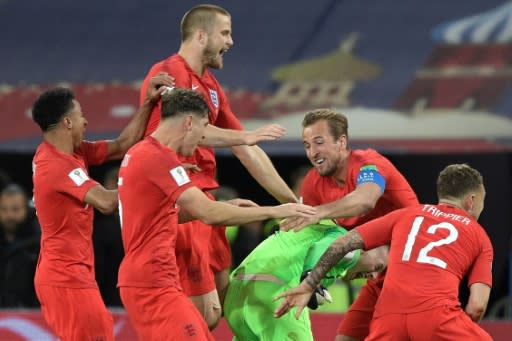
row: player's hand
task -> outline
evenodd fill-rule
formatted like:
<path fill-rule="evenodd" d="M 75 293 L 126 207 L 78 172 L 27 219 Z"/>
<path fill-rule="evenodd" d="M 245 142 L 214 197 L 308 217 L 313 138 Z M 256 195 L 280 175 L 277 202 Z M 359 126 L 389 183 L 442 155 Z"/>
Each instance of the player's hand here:
<path fill-rule="evenodd" d="M 307 217 L 315 215 L 317 212 L 316 208 L 308 205 L 293 203 L 289 203 L 275 206 L 273 212 L 273 218 L 279 219 L 289 217 Z"/>
<path fill-rule="evenodd" d="M 198 173 L 199 172 L 203 170 L 195 164 L 186 163 L 182 163 L 183 168 L 188 171 L 190 171 L 194 173 Z"/>
<path fill-rule="evenodd" d="M 286 219 L 280 223 L 280 230 L 283 231 L 288 231 L 292 229 L 296 232 L 297 232 L 309 225 L 318 223 L 320 221 L 320 217 L 317 215 L 309 215 L 311 216 L 291 217 Z"/>
<path fill-rule="evenodd" d="M 225 202 L 235 206 L 244 207 L 258 207 L 259 205 L 250 200 L 246 199 L 237 198 L 233 199 L 225 201 Z"/>
<path fill-rule="evenodd" d="M 311 295 L 307 305 L 311 310 L 315 310 L 326 302 L 332 303 L 332 297 L 325 286 L 321 285 L 320 285 L 313 291 L 315 292 Z M 301 282 L 309 275 L 310 271 L 304 271 L 300 279 Z"/>
<path fill-rule="evenodd" d="M 270 141 L 278 139 L 282 137 L 285 133 L 286 129 L 280 125 L 276 124 L 270 124 L 251 131 L 247 131 L 244 139 L 246 145 L 254 145 L 260 142 L 265 141 Z"/>
<path fill-rule="evenodd" d="M 297 307 L 295 318 L 298 319 L 303 310 L 308 303 L 314 291 L 309 285 L 304 282 L 302 282 L 296 287 L 288 290 L 274 297 L 274 301 L 284 298 L 285 299 L 281 304 L 274 312 L 274 317 L 278 318 L 282 316 L 292 309 L 293 307 Z"/>
<path fill-rule="evenodd" d="M 146 99 L 153 103 L 157 102 L 160 98 L 162 93 L 168 90 L 168 88 L 173 88 L 175 85 L 175 81 L 174 77 L 173 77 L 168 74 L 164 72 L 160 72 L 151 78 L 149 82 L 148 88 L 146 94 Z"/>

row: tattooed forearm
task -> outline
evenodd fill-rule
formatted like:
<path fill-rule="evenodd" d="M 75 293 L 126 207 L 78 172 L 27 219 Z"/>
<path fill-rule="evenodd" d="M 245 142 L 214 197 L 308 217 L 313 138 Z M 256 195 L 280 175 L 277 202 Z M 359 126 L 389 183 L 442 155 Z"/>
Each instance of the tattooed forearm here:
<path fill-rule="evenodd" d="M 360 235 L 354 230 L 353 230 L 333 242 L 319 260 L 315 267 L 305 279 L 306 283 L 314 290 L 320 283 L 320 281 L 330 269 L 336 265 L 341 258 L 342 258 L 348 253 L 354 250 L 359 249 L 364 247 L 364 243 Z"/>

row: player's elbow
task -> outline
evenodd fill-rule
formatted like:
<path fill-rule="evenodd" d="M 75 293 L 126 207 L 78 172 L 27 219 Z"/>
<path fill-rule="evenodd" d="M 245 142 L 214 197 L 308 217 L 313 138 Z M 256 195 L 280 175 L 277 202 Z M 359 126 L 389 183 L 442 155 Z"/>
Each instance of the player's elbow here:
<path fill-rule="evenodd" d="M 200 220 L 204 223 L 208 225 L 223 225 L 224 223 L 224 221 L 214 214 L 205 215 L 207 214 L 205 214 L 198 218 Z"/>
<path fill-rule="evenodd" d="M 366 199 L 368 198 L 363 198 L 363 199 L 359 201 L 359 205 L 361 213 L 361 215 L 365 214 L 369 212 L 375 208 L 376 203 L 374 200 Z"/>

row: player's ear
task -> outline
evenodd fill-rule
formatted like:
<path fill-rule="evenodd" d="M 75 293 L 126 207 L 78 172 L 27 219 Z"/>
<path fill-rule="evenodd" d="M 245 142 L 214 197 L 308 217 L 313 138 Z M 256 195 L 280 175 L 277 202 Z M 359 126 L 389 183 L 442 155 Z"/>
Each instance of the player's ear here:
<path fill-rule="evenodd" d="M 339 138 L 339 142 L 342 149 L 346 149 L 347 147 L 347 142 L 348 144 L 347 137 L 345 134 L 342 134 Z"/>
<path fill-rule="evenodd" d="M 200 44 L 202 45 L 206 45 L 208 39 L 208 35 L 206 31 L 202 29 L 198 29 L 196 32 L 196 37 Z"/>
<path fill-rule="evenodd" d="M 464 198 L 463 203 L 463 207 L 466 211 L 470 212 L 472 211 L 474 206 L 475 194 L 473 193 L 468 193 Z"/>
<path fill-rule="evenodd" d="M 72 127 L 72 121 L 70 117 L 69 116 L 65 116 L 63 119 L 63 122 L 65 126 L 67 129 L 71 129 Z"/>
<path fill-rule="evenodd" d="M 191 131 L 192 129 L 193 119 L 192 115 L 186 115 L 183 120 L 183 126 L 185 131 Z"/>

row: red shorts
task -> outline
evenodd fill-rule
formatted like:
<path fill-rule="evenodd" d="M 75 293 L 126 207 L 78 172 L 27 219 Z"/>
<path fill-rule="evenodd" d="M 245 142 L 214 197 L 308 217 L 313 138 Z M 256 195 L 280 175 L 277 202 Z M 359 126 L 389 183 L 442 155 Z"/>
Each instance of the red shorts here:
<path fill-rule="evenodd" d="M 122 302 L 127 312 L 131 323 L 137 333 L 140 340 L 151 341 L 169 340 L 198 341 L 215 341 L 209 330 L 204 320 L 192 303 L 183 293 L 174 288 L 169 287 L 163 288 L 154 288 L 120 287 L 120 293 Z"/>
<path fill-rule="evenodd" d="M 210 266 L 213 273 L 217 273 L 223 270 L 230 269 L 232 262 L 231 251 L 230 244 L 226 236 L 226 227 L 214 227 L 211 234 L 209 247 L 210 259 Z"/>
<path fill-rule="evenodd" d="M 98 288 L 66 288 L 43 285 L 36 285 L 35 286 L 37 296 L 41 304 L 41 308 L 45 319 L 49 326 L 62 341 L 73 340 L 96 341 L 107 341 L 114 340 L 113 327 L 113 319 L 111 315 L 107 310 L 99 292 Z"/>
<path fill-rule="evenodd" d="M 190 296 L 199 296 L 215 290 L 215 282 L 213 274 L 210 268 L 209 253 L 205 251 L 209 249 L 210 239 L 212 231 L 212 227 L 198 220 L 194 220 L 183 224 L 179 224 L 175 248 L 177 265 L 178 265 L 180 280 L 185 295 Z"/>
<path fill-rule="evenodd" d="M 361 340 L 368 336 L 370 323 L 372 319 L 376 303 L 383 285 L 384 278 L 383 276 L 373 280 L 368 280 L 361 290 L 358 296 L 344 316 L 338 327 L 337 332 L 338 335 L 343 335 L 352 337 Z"/>
<path fill-rule="evenodd" d="M 478 325 L 471 320 L 468 315 L 464 313 L 460 307 L 455 307 L 441 306 L 424 312 L 404 314 L 391 314 L 382 316 L 374 319 L 371 323 L 371 331 L 367 341 L 384 340 L 402 341 L 413 340 L 421 341 L 440 340 L 483 341 L 491 341 L 492 337 Z"/>

